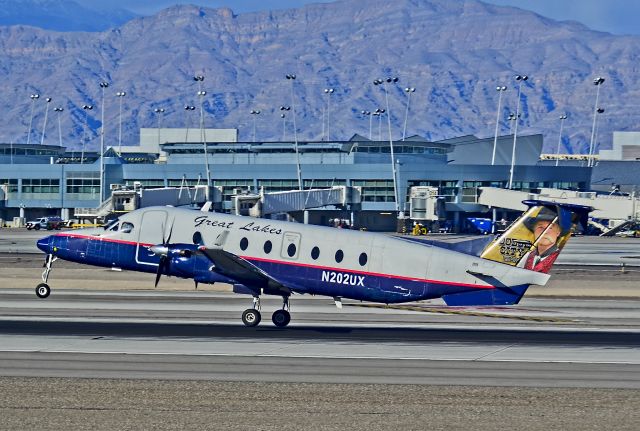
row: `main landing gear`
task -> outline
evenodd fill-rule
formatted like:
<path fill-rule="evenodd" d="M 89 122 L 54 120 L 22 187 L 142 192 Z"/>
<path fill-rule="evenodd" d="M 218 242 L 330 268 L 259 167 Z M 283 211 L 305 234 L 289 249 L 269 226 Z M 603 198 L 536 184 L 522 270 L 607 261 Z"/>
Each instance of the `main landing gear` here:
<path fill-rule="evenodd" d="M 43 283 L 38 284 L 36 287 L 35 292 L 38 297 L 42 299 L 46 298 L 51 294 L 51 289 L 47 283 L 49 274 L 52 269 L 52 264 L 58 258 L 52 254 L 47 254 L 44 266 L 44 270 L 42 276 Z"/>
<path fill-rule="evenodd" d="M 253 301 L 253 308 L 245 310 L 242 315 L 242 320 L 246 327 L 255 327 L 261 322 L 260 303 L 260 299 L 258 296 L 254 296 Z M 285 327 L 290 323 L 291 317 L 289 311 L 289 296 L 283 296 L 283 305 L 281 309 L 275 311 L 272 316 L 272 321 L 276 327 Z"/>

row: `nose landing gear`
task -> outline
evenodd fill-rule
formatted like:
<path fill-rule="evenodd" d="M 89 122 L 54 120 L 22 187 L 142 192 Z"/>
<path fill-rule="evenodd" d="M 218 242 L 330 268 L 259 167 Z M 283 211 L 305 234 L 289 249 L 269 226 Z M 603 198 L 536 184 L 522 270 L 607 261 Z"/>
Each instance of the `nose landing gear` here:
<path fill-rule="evenodd" d="M 52 264 L 58 258 L 52 254 L 47 254 L 44 266 L 44 270 L 42 276 L 43 283 L 38 284 L 36 287 L 35 292 L 37 296 L 42 299 L 46 298 L 51 294 L 51 289 L 47 283 L 49 274 L 52 269 Z"/>

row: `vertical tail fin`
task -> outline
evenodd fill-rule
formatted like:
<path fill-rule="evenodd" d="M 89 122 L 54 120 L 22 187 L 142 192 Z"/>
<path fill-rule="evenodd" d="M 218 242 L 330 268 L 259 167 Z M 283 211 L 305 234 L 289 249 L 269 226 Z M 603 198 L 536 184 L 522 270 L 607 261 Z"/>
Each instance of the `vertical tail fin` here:
<path fill-rule="evenodd" d="M 588 214 L 594 208 L 585 206 L 535 200 L 529 200 L 522 202 L 530 207 L 505 232 L 486 247 L 480 256 L 482 258 L 543 273 L 548 273 L 560 252 L 569 239 L 573 228 L 579 224 L 586 228 Z"/>

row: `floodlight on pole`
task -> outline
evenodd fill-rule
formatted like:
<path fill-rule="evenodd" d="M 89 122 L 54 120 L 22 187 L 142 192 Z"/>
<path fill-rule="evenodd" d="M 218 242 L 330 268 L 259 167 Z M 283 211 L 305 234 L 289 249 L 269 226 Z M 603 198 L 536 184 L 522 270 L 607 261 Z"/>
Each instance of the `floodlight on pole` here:
<path fill-rule="evenodd" d="M 407 93 L 407 102 L 406 106 L 404 124 L 402 137 L 402 141 L 404 141 L 406 136 L 407 123 L 408 119 L 409 110 L 411 97 L 411 94 L 415 92 L 416 89 L 413 87 L 407 87 L 403 90 Z"/>
<path fill-rule="evenodd" d="M 155 108 L 154 111 L 157 115 L 157 141 L 158 151 L 160 151 L 161 133 L 162 118 L 163 118 L 165 110 L 164 108 Z"/>
<path fill-rule="evenodd" d="M 386 112 L 385 109 L 378 108 L 371 114 L 374 116 L 378 117 L 378 141 L 381 141 L 382 139 L 381 125 L 382 115 Z"/>
<path fill-rule="evenodd" d="M 373 80 L 373 84 L 376 86 L 381 86 L 385 94 L 386 108 L 388 128 L 390 151 L 392 170 L 394 190 L 394 198 L 396 206 L 396 210 L 398 219 L 404 219 L 404 213 L 400 206 L 400 203 L 398 194 L 397 181 L 396 162 L 394 154 L 394 149 L 391 131 L 390 111 L 389 107 L 388 92 L 386 86 L 388 84 L 399 82 L 397 77 L 389 77 L 384 80 L 380 79 Z"/>
<path fill-rule="evenodd" d="M 280 106 L 280 110 L 281 112 L 280 117 L 282 118 L 283 126 L 283 135 L 282 140 L 286 142 L 286 116 L 285 111 L 288 111 L 292 108 L 289 106 Z"/>
<path fill-rule="evenodd" d="M 497 142 L 499 130 L 499 125 L 501 105 L 502 94 L 507 90 L 507 86 L 497 86 L 495 91 L 498 91 L 499 95 L 496 123 L 494 141 L 491 165 L 495 165 L 495 158 L 496 154 Z"/>
<path fill-rule="evenodd" d="M 104 199 L 104 189 L 105 191 L 104 182 L 104 134 L 105 134 L 104 130 L 105 126 L 104 122 L 105 102 L 105 90 L 109 87 L 109 83 L 105 81 L 98 83 L 102 91 L 101 123 L 100 132 L 101 137 L 100 144 L 100 204 Z"/>
<path fill-rule="evenodd" d="M 559 116 L 560 122 L 560 127 L 559 136 L 556 153 L 556 157 L 555 166 L 558 166 L 559 162 L 559 153 L 562 140 L 562 136 L 564 120 L 568 119 L 566 114 L 563 114 Z"/>
<path fill-rule="evenodd" d="M 83 105 L 83 109 L 85 113 L 85 119 L 83 131 L 83 138 L 81 148 L 81 164 L 83 164 L 84 158 L 84 154 L 86 142 L 86 137 L 88 125 L 88 111 L 89 111 L 93 109 L 93 105 Z"/>
<path fill-rule="evenodd" d="M 190 111 L 194 111 L 196 109 L 195 106 L 190 105 L 186 105 L 184 106 L 185 116 L 185 143 L 189 142 L 188 141 L 189 125 L 189 115 L 188 115 Z"/>
<path fill-rule="evenodd" d="M 327 115 L 326 140 L 329 141 L 330 139 L 330 98 L 331 94 L 333 94 L 335 90 L 332 88 L 326 88 L 325 87 L 324 92 L 327 96 Z"/>
<path fill-rule="evenodd" d="M 122 91 L 123 92 L 116 92 L 116 96 L 118 97 L 119 101 L 119 123 L 118 144 L 118 155 L 121 155 L 122 132 L 122 105 L 123 99 L 126 95 L 126 92 Z"/>
<path fill-rule="evenodd" d="M 61 117 L 62 113 L 64 110 L 64 108 L 60 107 L 56 107 L 53 111 L 58 113 L 57 118 L 58 116 L 58 122 L 59 146 L 62 147 L 62 143 L 61 126 Z"/>
<path fill-rule="evenodd" d="M 48 117 L 48 112 L 50 103 L 52 100 L 52 98 L 48 97 L 44 100 L 46 101 L 46 105 L 44 121 L 42 134 L 41 137 L 40 145 L 44 145 L 44 140 L 46 128 Z"/>
<path fill-rule="evenodd" d="M 204 80 L 204 75 L 196 75 L 192 78 L 198 83 L 198 90 L 197 94 L 199 98 L 200 106 L 200 125 L 199 123 L 201 138 L 202 142 L 204 151 L 207 180 L 206 197 L 207 201 L 211 201 L 210 196 L 211 180 L 211 176 L 209 166 L 208 153 L 205 133 L 204 124 L 204 114 L 203 101 L 206 91 L 202 90 L 202 84 Z"/>
<path fill-rule="evenodd" d="M 592 167 L 595 166 L 595 159 L 596 147 L 598 146 L 597 142 L 598 142 L 597 138 L 599 125 L 597 120 L 596 119 L 596 124 L 594 136 L 594 148 L 592 156 L 589 158 Z M 603 114 L 606 110 L 603 108 L 599 108 L 595 111 L 597 112 L 599 118 L 599 114 Z"/>
<path fill-rule="evenodd" d="M 251 110 L 249 114 L 253 116 L 253 142 L 256 142 L 256 119 L 259 114 L 260 116 L 261 111 L 259 110 Z"/>
<path fill-rule="evenodd" d="M 512 156 L 511 159 L 510 174 L 508 186 L 508 189 L 512 189 L 515 163 L 517 133 L 520 114 L 519 112 L 520 106 L 521 92 L 522 84 L 529 79 L 527 75 L 516 75 L 515 79 L 518 83 L 518 93 L 516 109 L 515 120 L 515 126 L 513 138 Z"/>
<path fill-rule="evenodd" d="M 372 121 L 373 115 L 372 117 L 372 112 L 366 110 L 362 110 L 361 113 L 361 114 L 369 118 L 369 140 L 372 140 Z"/>
<path fill-rule="evenodd" d="M 27 144 L 28 146 L 30 143 L 30 137 L 32 128 L 32 124 L 34 112 L 35 101 L 39 99 L 40 95 L 36 93 L 37 94 L 31 94 L 30 97 L 32 101 L 31 106 L 31 111 L 28 129 L 28 133 Z"/>
<path fill-rule="evenodd" d="M 296 117 L 295 109 L 294 90 L 294 82 L 296 79 L 296 74 L 286 74 L 285 77 L 291 83 L 290 87 L 291 99 L 291 104 L 293 121 L 294 137 L 294 145 L 296 157 L 297 175 L 298 182 L 299 186 L 299 190 L 303 189 L 301 170 L 299 154 L 297 134 Z"/>
<path fill-rule="evenodd" d="M 592 127 L 589 151 L 588 156 L 589 154 L 588 166 L 593 166 L 591 156 L 593 155 L 594 147 L 595 134 L 596 122 L 597 115 L 600 86 L 605 82 L 605 78 L 600 76 L 593 79 L 593 83 L 596 87 L 596 97 L 594 106 Z"/>

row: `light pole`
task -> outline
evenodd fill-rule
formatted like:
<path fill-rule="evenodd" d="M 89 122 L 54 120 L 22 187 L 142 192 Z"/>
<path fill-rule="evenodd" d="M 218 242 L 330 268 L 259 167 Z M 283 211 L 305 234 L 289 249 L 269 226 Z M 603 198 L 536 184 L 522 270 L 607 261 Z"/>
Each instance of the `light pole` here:
<path fill-rule="evenodd" d="M 391 132 L 390 112 L 389 107 L 388 92 L 385 84 L 398 83 L 398 77 L 389 77 L 384 80 L 380 79 L 373 80 L 374 86 L 381 86 L 385 94 L 386 108 L 387 118 L 391 160 L 393 180 L 394 190 L 394 195 L 396 206 L 396 210 L 398 219 L 403 219 L 404 215 L 403 211 L 400 207 L 397 184 L 397 176 L 393 142 Z"/>
<path fill-rule="evenodd" d="M 162 108 L 155 108 L 154 111 L 157 115 L 157 139 L 158 151 L 160 151 L 161 131 L 161 127 L 163 115 L 166 109 Z"/>
<path fill-rule="evenodd" d="M 502 94 L 507 90 L 507 86 L 497 86 L 496 89 L 499 93 L 499 97 L 497 113 L 495 132 L 493 149 L 492 156 L 492 160 L 491 165 L 495 165 L 495 158 L 496 154 L 497 142 L 499 130 L 499 122 L 500 116 L 501 102 Z"/>
<path fill-rule="evenodd" d="M 293 121 L 294 135 L 294 144 L 296 157 L 297 173 L 297 177 L 299 186 L 299 190 L 302 190 L 303 188 L 299 155 L 297 134 L 296 117 L 295 113 L 294 88 L 294 82 L 296 78 L 296 74 L 288 74 L 284 77 L 290 81 L 291 104 Z"/>
<path fill-rule="evenodd" d="M 124 96 L 126 96 L 126 92 L 122 91 L 123 92 L 117 92 L 116 95 L 118 97 L 119 101 L 119 125 L 118 144 L 118 154 L 121 155 L 122 130 L 122 104 Z"/>
<path fill-rule="evenodd" d="M 404 126 L 403 128 L 402 141 L 404 141 L 406 136 L 406 131 L 408 118 L 410 103 L 411 98 L 411 94 L 415 92 L 416 89 L 413 87 L 407 87 L 403 90 L 407 93 L 407 103 L 405 113 Z"/>
<path fill-rule="evenodd" d="M 381 131 L 381 121 L 382 115 L 386 112 L 385 109 L 382 109 L 378 108 L 371 114 L 378 117 L 378 141 L 381 141 L 382 136 Z"/>
<path fill-rule="evenodd" d="M 596 93 L 596 97 L 594 107 L 592 130 L 590 143 L 589 150 L 589 155 L 588 166 L 593 166 L 591 156 L 593 155 L 596 123 L 596 119 L 597 115 L 600 86 L 605 82 L 605 78 L 601 77 L 597 77 L 593 79 L 593 84 L 597 87 Z"/>
<path fill-rule="evenodd" d="M 326 140 L 329 141 L 330 139 L 330 98 L 331 94 L 333 94 L 335 90 L 332 88 L 325 88 L 323 93 L 327 94 L 327 127 L 326 129 L 327 133 Z"/>
<path fill-rule="evenodd" d="M 198 90 L 197 94 L 199 98 L 200 110 L 200 132 L 204 150 L 206 172 L 207 178 L 206 198 L 209 202 L 210 200 L 211 176 L 210 172 L 206 139 L 204 127 L 204 116 L 203 101 L 206 91 L 202 90 L 202 84 L 204 80 L 204 75 L 197 75 L 193 78 L 198 84 Z"/>
<path fill-rule="evenodd" d="M 37 93 L 35 94 L 31 94 L 30 97 L 32 101 L 31 106 L 31 112 L 28 129 L 28 134 L 27 145 L 31 144 L 30 143 L 30 138 L 32 127 L 32 122 L 34 113 L 34 109 L 35 101 L 41 97 Z"/>
<path fill-rule="evenodd" d="M 361 113 L 364 116 L 369 118 L 369 140 L 372 140 L 372 114 L 371 112 L 366 110 L 362 110 Z"/>
<path fill-rule="evenodd" d="M 597 143 L 598 126 L 599 127 L 597 120 L 596 124 L 594 136 L 594 148 L 592 156 L 589 160 L 591 161 L 591 167 L 595 166 L 595 159 L 594 159 L 596 151 Z M 598 108 L 596 111 L 597 114 L 601 114 L 605 112 L 605 108 Z"/>
<path fill-rule="evenodd" d="M 195 106 L 190 105 L 186 105 L 184 106 L 185 114 L 185 125 L 186 129 L 185 136 L 185 143 L 189 142 L 188 141 L 189 125 L 190 125 L 189 120 L 189 115 L 188 115 L 190 111 L 194 111 L 196 109 Z"/>
<path fill-rule="evenodd" d="M 509 135 L 511 135 L 512 134 L 513 124 L 514 123 L 516 119 L 520 117 L 520 115 L 516 116 L 516 114 L 514 113 L 510 113 L 508 117 L 509 123 L 510 121 L 509 128 Z"/>
<path fill-rule="evenodd" d="M 529 79 L 527 75 L 516 75 L 515 79 L 518 83 L 518 95 L 516 108 L 515 123 L 512 153 L 509 182 L 508 185 L 508 189 L 511 189 L 513 184 L 513 180 L 515 161 L 516 148 L 516 144 L 518 125 L 519 121 L 518 120 L 520 115 L 519 113 L 522 84 Z"/>
<path fill-rule="evenodd" d="M 557 145 L 556 158 L 555 166 L 558 166 L 559 162 L 559 153 L 562 139 L 562 135 L 564 120 L 568 119 L 566 114 L 563 114 L 559 116 L 560 122 L 560 127 L 558 143 Z"/>
<path fill-rule="evenodd" d="M 57 118 L 58 116 L 58 122 L 59 146 L 62 147 L 61 125 L 61 117 L 62 113 L 64 110 L 64 108 L 60 107 L 56 107 L 53 111 L 58 113 Z"/>
<path fill-rule="evenodd" d="M 81 164 L 83 164 L 84 158 L 84 153 L 86 140 L 86 136 L 88 125 L 88 111 L 93 109 L 93 105 L 83 105 L 83 109 L 85 113 L 85 120 L 83 132 L 83 139 L 81 149 Z"/>
<path fill-rule="evenodd" d="M 253 117 L 253 142 L 256 142 L 256 119 L 259 114 L 260 114 L 260 110 L 251 110 L 250 113 Z"/>
<path fill-rule="evenodd" d="M 53 99 L 49 97 L 45 99 L 46 103 L 45 115 L 43 128 L 40 145 L 43 145 L 44 143 L 45 132 L 47 123 L 49 106 L 51 101 Z"/>
<path fill-rule="evenodd" d="M 280 116 L 282 118 L 283 126 L 283 136 L 282 140 L 285 141 L 286 141 L 286 116 L 285 111 L 288 111 L 292 108 L 289 106 L 280 106 L 280 111 L 282 112 Z"/>
<path fill-rule="evenodd" d="M 101 136 L 100 153 L 100 203 L 102 203 L 104 196 L 104 133 L 104 129 L 105 125 L 104 122 L 105 100 L 105 90 L 109 87 L 109 83 L 104 81 L 99 84 L 101 88 L 102 92 L 101 120 L 101 126 L 100 131 Z"/>

